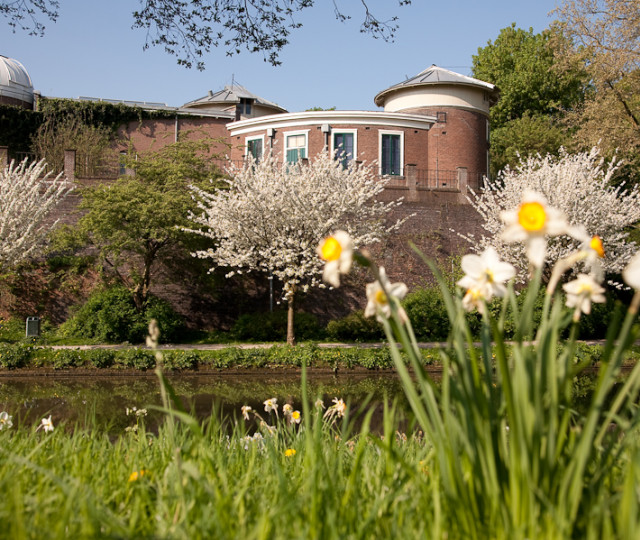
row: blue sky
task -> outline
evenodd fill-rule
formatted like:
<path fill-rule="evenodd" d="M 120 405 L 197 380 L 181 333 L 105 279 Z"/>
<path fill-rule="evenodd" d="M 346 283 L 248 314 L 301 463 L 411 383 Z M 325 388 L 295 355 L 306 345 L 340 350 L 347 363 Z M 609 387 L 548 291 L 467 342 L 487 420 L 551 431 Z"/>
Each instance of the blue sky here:
<path fill-rule="evenodd" d="M 336 107 L 342 110 L 374 110 L 373 97 L 380 91 L 435 64 L 469 75 L 473 55 L 490 40 L 494 40 L 501 29 L 515 22 L 518 27 L 540 31 L 549 26 L 552 19 L 549 15 L 558 0 L 485 0 L 413 1 L 412 5 L 400 8 L 394 0 L 370 0 L 369 5 L 379 17 L 398 15 L 400 28 L 394 43 L 386 43 L 359 33 L 359 25 L 363 14 L 359 0 L 336 0 L 339 6 L 354 19 L 343 24 L 335 20 L 331 0 L 317 0 L 317 6 L 297 18 L 304 26 L 292 34 L 289 45 L 281 54 L 282 66 L 274 67 L 264 62 L 261 55 L 244 53 L 228 58 L 223 49 L 214 49 L 204 59 L 207 69 L 203 72 L 178 66 L 175 59 L 157 47 L 143 51 L 145 31 L 132 29 L 131 11 L 139 5 L 135 0 L 62 0 L 58 23 L 48 22 L 45 37 L 33 37 L 20 32 L 13 34 L 4 19 L 0 17 L 0 54 L 17 59 L 27 68 L 36 89 L 46 96 L 75 98 L 81 96 L 160 102 L 178 106 L 221 88 L 233 79 L 255 93 L 291 111 L 298 111 L 313 107 Z"/>

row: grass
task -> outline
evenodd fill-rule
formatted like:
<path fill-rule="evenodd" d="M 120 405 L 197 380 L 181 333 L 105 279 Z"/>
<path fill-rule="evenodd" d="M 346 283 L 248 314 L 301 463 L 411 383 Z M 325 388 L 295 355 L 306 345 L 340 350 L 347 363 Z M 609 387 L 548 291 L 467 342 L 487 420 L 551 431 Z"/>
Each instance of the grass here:
<path fill-rule="evenodd" d="M 306 402 L 300 426 L 260 411 L 262 419 L 277 429 L 272 436 L 264 426 L 253 433 L 253 422 L 234 424 L 230 432 L 216 414 L 202 424 L 180 411 L 169 412 L 157 433 L 146 431 L 143 416 L 139 429 L 112 439 L 96 429 L 84 430 L 59 425 L 51 434 L 33 427 L 0 430 L 0 490 L 7 495 L 0 506 L 0 534 L 7 538 L 85 538 L 90 537 L 153 538 L 392 538 L 441 537 L 448 524 L 437 516 L 438 488 L 428 444 L 420 437 L 396 433 L 393 409 L 386 410 L 383 434 L 369 434 L 365 417 L 363 430 L 353 433 L 353 419 L 348 416 L 322 419 L 324 411 Z"/>

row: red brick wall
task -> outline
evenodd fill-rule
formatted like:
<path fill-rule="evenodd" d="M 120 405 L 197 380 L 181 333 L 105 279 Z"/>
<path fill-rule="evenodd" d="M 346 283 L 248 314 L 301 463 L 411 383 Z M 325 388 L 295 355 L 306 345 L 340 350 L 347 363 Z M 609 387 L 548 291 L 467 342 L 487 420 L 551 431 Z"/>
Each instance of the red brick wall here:
<path fill-rule="evenodd" d="M 142 154 L 151 151 L 157 151 L 176 140 L 176 119 L 154 119 L 153 120 L 133 121 L 121 127 L 118 131 L 118 136 L 123 142 L 120 146 L 121 150 L 126 150 L 130 141 L 134 151 Z M 228 153 L 228 133 L 225 126 L 229 119 L 207 118 L 178 118 L 178 134 L 192 140 L 200 139 L 205 137 L 214 138 L 220 138 L 223 142 L 215 145 L 214 152 L 224 156 Z"/>

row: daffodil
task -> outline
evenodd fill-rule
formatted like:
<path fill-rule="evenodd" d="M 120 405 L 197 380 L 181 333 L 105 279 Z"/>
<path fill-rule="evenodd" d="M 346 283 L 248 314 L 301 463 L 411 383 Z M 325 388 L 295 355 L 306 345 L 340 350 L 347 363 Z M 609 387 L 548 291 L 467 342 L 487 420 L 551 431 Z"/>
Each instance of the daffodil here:
<path fill-rule="evenodd" d="M 403 308 L 399 305 L 399 301 L 407 294 L 408 290 L 407 286 L 403 283 L 397 283 L 391 284 L 388 279 L 384 268 L 380 266 L 379 273 L 379 279 L 372 283 L 367 284 L 366 289 L 366 293 L 368 302 L 365 308 L 364 316 L 367 317 L 375 316 L 381 323 L 385 319 L 389 319 L 392 313 L 391 302 L 395 302 L 399 316 L 404 323 L 407 319 L 406 313 Z"/>
<path fill-rule="evenodd" d="M 271 398 L 264 401 L 264 407 L 266 412 L 269 412 L 274 411 L 277 415 L 278 406 L 277 402 L 277 398 Z"/>
<path fill-rule="evenodd" d="M 579 274 L 577 279 L 562 285 L 567 295 L 566 306 L 575 308 L 574 319 L 577 321 L 582 313 L 589 314 L 591 309 L 591 302 L 603 303 L 607 300 L 604 295 L 605 289 L 596 282 L 592 275 Z"/>
<path fill-rule="evenodd" d="M 6 427 L 7 428 L 11 428 L 13 425 L 12 420 L 12 416 L 7 413 L 8 412 L 3 411 L 1 412 L 0 413 L 0 430 L 2 430 Z"/>
<path fill-rule="evenodd" d="M 245 405 L 241 407 L 242 414 L 245 420 L 250 420 L 249 413 L 252 409 L 253 408 L 247 405 Z"/>
<path fill-rule="evenodd" d="M 148 472 L 142 468 L 141 470 L 132 472 L 129 477 L 128 482 L 133 482 L 138 480 Z"/>
<path fill-rule="evenodd" d="M 475 286 L 468 288 L 462 300 L 462 304 L 463 308 L 467 311 L 472 311 L 475 307 L 480 313 L 484 313 L 484 305 L 487 300 L 486 295 L 486 291 L 485 287 L 479 286 Z"/>
<path fill-rule="evenodd" d="M 497 252 L 494 247 L 489 247 L 480 255 L 470 254 L 462 257 L 461 265 L 465 275 L 462 279 L 457 282 L 457 285 L 466 289 L 479 289 L 483 291 L 484 298 L 488 301 L 494 296 L 503 297 L 506 293 L 506 287 L 504 283 L 514 277 L 516 272 L 514 267 L 509 263 L 501 261 Z"/>
<path fill-rule="evenodd" d="M 502 238 L 506 243 L 525 242 L 527 256 L 532 265 L 538 268 L 543 265 L 546 254 L 546 236 L 555 236 L 572 233 L 563 212 L 553 207 L 549 206 L 544 196 L 530 190 L 525 190 L 521 204 L 515 209 L 501 212 L 501 217 L 506 226 L 502 234 Z"/>
<path fill-rule="evenodd" d="M 335 416 L 339 417 L 343 417 L 346 412 L 346 405 L 344 401 L 335 397 L 333 400 L 334 405 L 330 406 L 324 414 L 322 418 L 327 418 L 331 419 Z"/>
<path fill-rule="evenodd" d="M 51 419 L 51 415 L 50 414 L 48 418 L 43 418 L 41 422 L 41 426 L 45 432 L 49 432 L 54 430 L 54 427 Z"/>
<path fill-rule="evenodd" d="M 282 412 L 283 410 L 283 414 L 288 415 L 293 411 L 293 407 L 289 404 L 288 403 L 284 405 L 283 404 Z"/>
<path fill-rule="evenodd" d="M 629 263 L 623 271 L 622 274 L 624 280 L 626 284 L 638 291 L 640 290 L 640 252 L 638 252 L 630 259 Z"/>
<path fill-rule="evenodd" d="M 323 273 L 323 280 L 334 287 L 340 287 L 340 275 L 348 273 L 351 267 L 353 258 L 353 242 L 349 234 L 345 231 L 339 230 L 332 235 L 322 240 L 317 248 L 317 252 L 321 259 L 325 261 L 325 265 Z"/>
<path fill-rule="evenodd" d="M 293 410 L 289 416 L 290 423 L 293 423 L 300 424 L 301 420 L 301 415 L 300 411 L 296 410 Z"/>

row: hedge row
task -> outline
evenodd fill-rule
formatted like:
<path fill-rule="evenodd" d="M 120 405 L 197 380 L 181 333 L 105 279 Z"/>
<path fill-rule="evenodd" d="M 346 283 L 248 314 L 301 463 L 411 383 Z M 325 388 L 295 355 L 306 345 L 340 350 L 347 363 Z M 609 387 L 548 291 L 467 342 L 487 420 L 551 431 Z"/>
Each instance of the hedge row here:
<path fill-rule="evenodd" d="M 301 366 L 349 369 L 359 367 L 370 369 L 389 369 L 394 367 L 390 352 L 387 348 L 320 348 L 314 345 L 295 346 L 273 346 L 269 348 L 244 349 L 231 347 L 218 350 L 175 350 L 163 351 L 163 364 L 165 369 L 179 371 L 202 368 L 213 369 L 236 368 L 265 368 L 279 366 Z M 0 344 L 0 367 L 4 369 L 32 368 L 44 367 L 56 369 L 66 369 L 79 367 L 146 370 L 154 368 L 156 364 L 154 353 L 148 350 L 136 348 L 118 350 L 101 348 L 89 349 L 55 349 L 24 344 Z M 433 363 L 437 357 L 437 352 L 425 348 L 423 355 L 425 365 Z"/>

